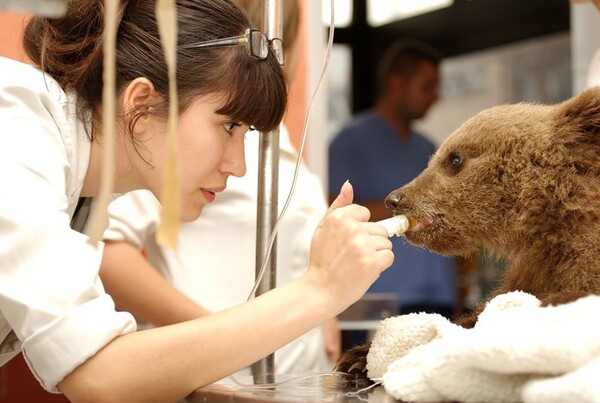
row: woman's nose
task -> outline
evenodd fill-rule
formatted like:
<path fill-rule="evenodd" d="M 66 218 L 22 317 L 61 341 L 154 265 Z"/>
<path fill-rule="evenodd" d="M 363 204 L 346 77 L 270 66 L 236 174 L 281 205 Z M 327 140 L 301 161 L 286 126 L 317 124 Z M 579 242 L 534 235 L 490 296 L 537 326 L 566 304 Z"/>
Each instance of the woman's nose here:
<path fill-rule="evenodd" d="M 243 137 L 241 141 L 235 141 L 230 144 L 224 157 L 223 166 L 222 170 L 236 177 L 243 177 L 246 173 L 245 154 Z"/>
<path fill-rule="evenodd" d="M 244 155 L 243 151 L 239 157 L 240 158 L 233 159 L 229 165 L 229 167 L 228 172 L 232 175 L 236 177 L 243 177 L 246 173 L 246 167 Z"/>

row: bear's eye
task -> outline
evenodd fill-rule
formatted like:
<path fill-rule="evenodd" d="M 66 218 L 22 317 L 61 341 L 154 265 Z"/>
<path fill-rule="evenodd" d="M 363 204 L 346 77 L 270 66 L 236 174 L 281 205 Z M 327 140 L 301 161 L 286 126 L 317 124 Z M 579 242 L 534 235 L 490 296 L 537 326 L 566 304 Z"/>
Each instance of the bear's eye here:
<path fill-rule="evenodd" d="M 447 161 L 449 169 L 454 173 L 458 172 L 460 169 L 463 162 L 463 160 L 462 156 L 456 153 L 452 153 L 448 155 Z"/>
<path fill-rule="evenodd" d="M 449 158 L 450 165 L 453 167 L 457 167 L 461 165 L 462 161 L 462 157 L 460 155 L 456 154 L 451 154 Z"/>

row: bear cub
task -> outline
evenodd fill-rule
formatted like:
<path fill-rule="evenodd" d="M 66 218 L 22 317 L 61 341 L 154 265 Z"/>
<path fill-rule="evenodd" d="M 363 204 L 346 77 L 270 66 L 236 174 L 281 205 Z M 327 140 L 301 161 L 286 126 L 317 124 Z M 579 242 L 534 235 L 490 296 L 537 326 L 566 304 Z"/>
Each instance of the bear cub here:
<path fill-rule="evenodd" d="M 403 214 L 418 223 L 404 235 L 409 242 L 444 255 L 468 256 L 483 249 L 508 260 L 508 268 L 495 295 L 517 290 L 533 294 L 547 306 L 569 302 L 590 294 L 600 294 L 600 86 L 557 105 L 516 104 L 496 106 L 481 112 L 467 121 L 447 138 L 430 161 L 425 171 L 411 182 L 389 194 L 384 203 L 394 215 Z M 347 351 L 336 365 L 338 372 L 363 371 L 368 344 Z M 454 321 L 466 327 L 473 327 L 484 304 L 480 304 L 474 312 Z"/>

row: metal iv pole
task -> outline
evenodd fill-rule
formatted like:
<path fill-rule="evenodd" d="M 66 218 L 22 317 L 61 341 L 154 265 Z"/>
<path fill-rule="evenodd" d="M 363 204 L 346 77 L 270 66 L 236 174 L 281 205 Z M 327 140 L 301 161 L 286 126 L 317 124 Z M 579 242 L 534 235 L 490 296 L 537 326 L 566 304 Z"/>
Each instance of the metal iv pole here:
<path fill-rule="evenodd" d="M 257 220 L 256 253 L 255 265 L 256 269 L 256 276 L 258 276 L 266 257 L 270 238 L 278 216 L 278 186 L 279 164 L 279 128 L 271 132 L 259 132 L 259 146 L 257 202 Z M 262 32 L 264 32 L 268 39 L 282 38 L 283 6 L 282 0 L 263 0 Z M 262 280 L 256 291 L 256 297 L 274 288 L 276 284 L 276 276 L 277 240 L 275 239 Z M 274 383 L 274 354 L 271 354 L 253 364 L 252 371 L 255 384 Z"/>

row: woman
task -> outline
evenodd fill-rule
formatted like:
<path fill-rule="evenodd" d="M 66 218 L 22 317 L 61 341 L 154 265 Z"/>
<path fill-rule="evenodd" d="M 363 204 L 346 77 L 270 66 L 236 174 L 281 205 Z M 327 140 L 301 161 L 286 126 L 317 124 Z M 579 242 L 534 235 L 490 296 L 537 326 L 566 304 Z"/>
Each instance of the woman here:
<path fill-rule="evenodd" d="M 172 324 L 193 319 L 245 302 L 255 282 L 256 225 L 259 142 L 259 136 L 249 132 L 245 138 L 247 174 L 242 178 L 231 178 L 227 184 L 227 189 L 205 208 L 198 219 L 182 225 L 178 231 L 177 250 L 158 244 L 156 236 L 160 221 L 160 205 L 152 193 L 146 190 L 133 191 L 114 200 L 109 209 L 110 219 L 103 239 L 105 243 L 100 275 L 105 290 L 113 299 L 118 309 L 128 311 L 135 317 L 139 329 Z M 319 179 L 301 163 L 295 194 L 279 227 L 277 247 L 277 284 L 283 284 L 301 276 L 308 266 L 311 237 L 327 208 Z M 276 374 L 330 371 L 339 354 L 342 345 L 336 319 L 332 318 L 321 326 L 311 330 L 275 352 L 273 369 Z M 300 14 L 298 0 L 283 0 L 283 33 L 284 71 L 291 83 L 294 75 Z M 279 138 L 279 210 L 285 204 L 296 167 L 297 151 L 292 144 L 286 129 L 282 123 Z M 262 0 L 235 0 L 249 16 L 255 27 L 260 25 L 263 9 Z M 228 253 L 231 243 L 236 244 L 236 253 Z M 237 374 L 248 374 L 248 368 Z"/>
<path fill-rule="evenodd" d="M 98 192 L 100 165 L 103 149 L 101 127 L 102 39 L 102 0 L 72 0 L 63 19 L 34 18 L 27 27 L 24 42 L 28 56 L 45 72 L 5 59 L 0 59 L 0 119 L 3 129 L 0 141 L 1 196 L 0 213 L 0 363 L 5 363 L 21 350 L 31 369 L 47 390 L 64 393 L 71 400 L 127 401 L 138 400 L 173 401 L 264 356 L 336 314 L 358 299 L 394 258 L 385 229 L 368 221 L 368 210 L 352 204 L 352 189 L 346 184 L 313 236 L 309 269 L 305 275 L 250 302 L 211 316 L 137 333 L 131 315 L 116 312 L 111 298 L 104 292 L 98 273 L 102 250 L 91 247 L 84 236 L 72 230 L 69 223 L 80 197 L 94 196 Z M 213 39 L 243 35 L 250 22 L 230 0 L 179 0 L 177 6 L 179 37 L 177 76 L 180 105 L 179 132 L 182 214 L 184 220 L 193 220 L 225 185 L 228 177 L 244 175 L 243 136 L 249 124 L 266 131 L 276 128 L 285 108 L 286 91 L 284 75 L 270 52 L 263 61 L 250 55 L 243 46 L 197 48 L 188 46 Z M 159 198 L 164 167 L 168 82 L 154 14 L 155 2 L 150 0 L 121 1 L 117 54 L 118 121 L 115 192 L 147 188 Z"/>

